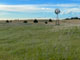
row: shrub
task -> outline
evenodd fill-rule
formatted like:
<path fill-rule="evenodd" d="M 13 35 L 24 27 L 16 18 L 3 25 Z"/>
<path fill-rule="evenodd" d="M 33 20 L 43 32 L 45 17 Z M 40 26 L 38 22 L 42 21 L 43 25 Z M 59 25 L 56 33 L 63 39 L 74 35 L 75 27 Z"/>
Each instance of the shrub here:
<path fill-rule="evenodd" d="M 24 21 L 24 23 L 27 23 L 27 21 Z"/>
<path fill-rule="evenodd" d="M 6 23 L 9 23 L 9 20 L 6 20 Z"/>
<path fill-rule="evenodd" d="M 34 23 L 38 23 L 38 20 L 36 19 L 35 18 Z"/>
<path fill-rule="evenodd" d="M 49 19 L 49 22 L 52 22 L 52 19 Z"/>
<path fill-rule="evenodd" d="M 70 18 L 66 18 L 65 20 L 70 20 Z"/>
<path fill-rule="evenodd" d="M 45 20 L 45 24 L 48 24 L 47 20 L 46 22 Z"/>
<path fill-rule="evenodd" d="M 12 20 L 8 21 L 11 22 L 12 22 Z"/>
<path fill-rule="evenodd" d="M 80 19 L 77 17 L 71 17 L 71 19 Z"/>

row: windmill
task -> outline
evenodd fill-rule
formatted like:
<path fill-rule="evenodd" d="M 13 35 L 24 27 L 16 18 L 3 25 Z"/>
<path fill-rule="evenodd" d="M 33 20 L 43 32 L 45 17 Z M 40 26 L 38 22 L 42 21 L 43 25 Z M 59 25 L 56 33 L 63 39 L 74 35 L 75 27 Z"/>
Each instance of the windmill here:
<path fill-rule="evenodd" d="M 59 21 L 59 17 L 58 16 L 60 12 L 60 11 L 61 10 L 57 9 L 56 8 L 55 13 L 57 16 L 56 21 L 56 25 L 60 25 Z"/>

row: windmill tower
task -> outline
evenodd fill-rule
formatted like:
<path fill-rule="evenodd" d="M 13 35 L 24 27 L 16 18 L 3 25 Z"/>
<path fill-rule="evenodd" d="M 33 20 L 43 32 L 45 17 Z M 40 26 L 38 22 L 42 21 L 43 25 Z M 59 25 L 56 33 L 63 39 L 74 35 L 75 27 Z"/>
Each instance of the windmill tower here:
<path fill-rule="evenodd" d="M 61 10 L 57 9 L 55 11 L 56 16 L 57 14 L 56 21 L 56 25 L 60 25 L 59 19 L 58 14 L 59 16 L 60 11 Z"/>

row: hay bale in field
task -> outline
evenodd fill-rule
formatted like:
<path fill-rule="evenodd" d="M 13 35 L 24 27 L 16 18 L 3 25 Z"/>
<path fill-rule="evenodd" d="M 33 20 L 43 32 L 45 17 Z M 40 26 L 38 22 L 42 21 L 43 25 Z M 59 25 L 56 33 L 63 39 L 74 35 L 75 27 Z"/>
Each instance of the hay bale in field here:
<path fill-rule="evenodd" d="M 48 24 L 47 20 L 46 22 L 45 20 L 45 24 Z"/>
<path fill-rule="evenodd" d="M 12 22 L 12 20 L 8 21 L 11 22 Z"/>
<path fill-rule="evenodd" d="M 38 23 L 38 20 L 36 19 L 32 22 L 37 23 Z"/>
<path fill-rule="evenodd" d="M 22 23 L 28 23 L 26 20 Z"/>
<path fill-rule="evenodd" d="M 52 22 L 52 19 L 49 19 L 49 22 Z"/>
<path fill-rule="evenodd" d="M 6 20 L 6 23 L 9 23 L 9 20 Z"/>

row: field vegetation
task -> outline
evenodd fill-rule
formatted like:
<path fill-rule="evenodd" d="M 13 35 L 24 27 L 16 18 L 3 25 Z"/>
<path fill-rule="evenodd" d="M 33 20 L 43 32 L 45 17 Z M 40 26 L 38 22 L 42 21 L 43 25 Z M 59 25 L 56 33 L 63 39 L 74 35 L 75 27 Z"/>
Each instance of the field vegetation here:
<path fill-rule="evenodd" d="M 45 23 L 43 24 L 38 24 L 22 23 L 24 22 L 20 23 L 7 23 L 5 22 L 3 23 L 4 22 L 0 23 L 0 60 L 80 60 L 80 26 L 79 24 L 75 24 L 71 23 L 71 24 L 67 22 L 68 23 L 61 24 L 58 26 L 57 26 L 53 24 L 48 24 L 50 23 L 46 24 Z M 65 22 L 64 20 L 63 22 Z"/>

